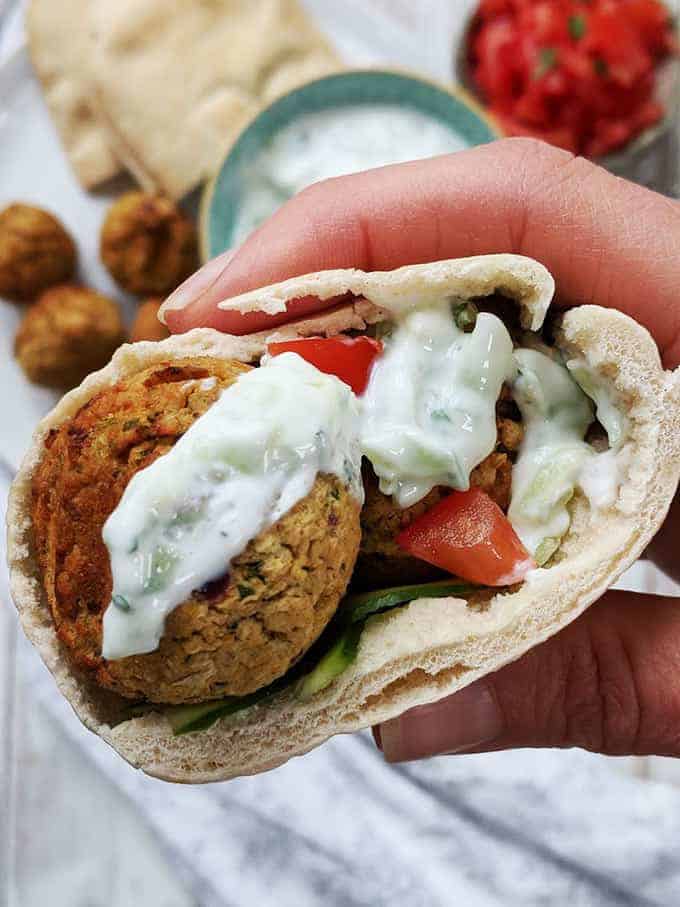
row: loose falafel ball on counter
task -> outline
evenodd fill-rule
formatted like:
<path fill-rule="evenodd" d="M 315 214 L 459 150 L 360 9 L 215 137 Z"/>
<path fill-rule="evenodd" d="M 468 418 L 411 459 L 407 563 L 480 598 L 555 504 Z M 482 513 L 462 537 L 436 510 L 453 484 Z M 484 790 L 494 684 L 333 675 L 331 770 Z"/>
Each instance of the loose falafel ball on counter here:
<path fill-rule="evenodd" d="M 0 212 L 0 296 L 19 301 L 31 301 L 47 288 L 68 280 L 74 275 L 77 256 L 75 244 L 63 226 L 53 215 L 38 207 L 15 202 Z"/>
<path fill-rule="evenodd" d="M 365 493 L 365 503 L 361 513 L 362 540 L 352 584 L 358 590 L 431 581 L 446 576 L 445 572 L 409 554 L 399 547 L 395 539 L 400 532 L 451 493 L 451 489 L 443 486 L 435 488 L 423 499 L 411 507 L 402 509 L 380 491 L 377 479 L 369 463 L 364 460 L 363 473 Z M 497 448 L 471 472 L 470 485 L 482 488 L 506 513 L 510 503 L 512 472 L 512 463 L 523 437 L 523 430 L 519 413 L 512 401 L 508 389 L 504 388 L 497 406 Z"/>
<path fill-rule="evenodd" d="M 170 333 L 164 324 L 157 319 L 158 312 L 163 300 L 159 298 L 152 298 L 144 301 L 139 306 L 130 331 L 130 342 L 145 341 L 158 341 L 169 337 Z"/>
<path fill-rule="evenodd" d="M 88 288 L 65 284 L 48 289 L 26 312 L 15 337 L 14 353 L 26 375 L 33 382 L 61 390 L 71 389 L 91 372 L 104 366 L 117 348 L 126 338 L 118 306 L 110 299 Z"/>
<path fill-rule="evenodd" d="M 133 475 L 162 455 L 248 366 L 236 362 L 196 357 L 153 366 L 97 395 L 66 423 L 51 432 L 33 483 L 33 514 L 36 544 L 49 604 L 59 636 L 75 664 L 92 672 L 98 683 L 128 698 L 164 703 L 187 703 L 250 693 L 281 677 L 312 645 L 335 612 L 352 572 L 360 540 L 359 504 L 336 478 L 320 474 L 310 493 L 233 560 L 229 574 L 205 585 L 169 615 L 158 650 L 109 662 L 101 658 L 103 614 L 111 599 L 112 581 L 108 552 L 102 539 L 102 527 Z"/>
<path fill-rule="evenodd" d="M 140 295 L 163 296 L 173 290 L 199 266 L 195 226 L 172 201 L 160 196 L 136 191 L 124 194 L 110 208 L 103 223 L 100 240 L 100 253 L 103 262 L 117 283 L 128 292 Z"/>

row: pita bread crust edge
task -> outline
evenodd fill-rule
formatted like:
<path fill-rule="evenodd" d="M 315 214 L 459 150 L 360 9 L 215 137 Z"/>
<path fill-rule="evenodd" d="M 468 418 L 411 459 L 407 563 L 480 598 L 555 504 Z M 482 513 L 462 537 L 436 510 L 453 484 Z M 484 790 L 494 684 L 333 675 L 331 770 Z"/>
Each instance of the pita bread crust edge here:
<path fill-rule="evenodd" d="M 45 433 L 73 415 L 93 394 L 154 363 L 186 355 L 209 355 L 252 361 L 259 357 L 267 340 L 264 334 L 238 338 L 202 328 L 158 343 L 142 342 L 120 348 L 110 364 L 65 396 L 40 424 L 11 491 L 8 512 L 8 548 L 13 596 L 25 631 L 81 720 L 134 766 L 163 780 L 191 783 L 210 782 L 265 771 L 313 748 L 334 734 L 351 732 L 398 715 L 407 708 L 440 699 L 514 660 L 567 625 L 595 601 L 642 552 L 664 519 L 680 477 L 680 373 L 664 372 L 655 343 L 645 329 L 620 312 L 585 305 L 564 314 L 559 345 L 571 355 L 578 354 L 614 384 L 630 419 L 628 468 L 615 507 L 593 515 L 586 499 L 577 494 L 572 503 L 572 524 L 555 565 L 534 572 L 517 592 L 496 594 L 484 611 L 475 611 L 457 599 L 422 600 L 372 619 L 365 628 L 357 661 L 324 691 L 303 704 L 282 693 L 277 699 L 221 721 L 205 732 L 175 737 L 162 713 L 154 713 L 117 724 L 122 701 L 93 684 L 70 665 L 58 642 L 43 593 L 33 549 L 30 510 L 32 472 L 41 458 Z M 313 292 L 325 298 L 356 288 L 369 300 L 312 320 L 318 329 L 330 318 L 336 331 L 345 320 L 354 325 L 428 294 L 470 298 L 500 290 L 521 303 L 525 319 L 538 327 L 553 294 L 553 280 L 541 265 L 524 258 L 504 254 L 408 267 L 385 274 L 350 271 L 319 272 L 249 294 L 235 301 L 246 308 Z"/>

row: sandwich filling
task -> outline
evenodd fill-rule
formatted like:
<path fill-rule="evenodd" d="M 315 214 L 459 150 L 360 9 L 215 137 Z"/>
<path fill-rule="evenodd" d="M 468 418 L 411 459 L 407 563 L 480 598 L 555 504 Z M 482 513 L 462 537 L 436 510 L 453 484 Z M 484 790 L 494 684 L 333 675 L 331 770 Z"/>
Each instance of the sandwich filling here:
<path fill-rule="evenodd" d="M 602 457 L 583 439 L 595 418 L 594 402 L 614 450 L 621 445 L 626 425 L 600 382 L 581 361 L 563 362 L 553 349 L 514 347 L 510 331 L 496 314 L 472 311 L 448 300 L 436 306 L 409 311 L 392 326 L 373 356 L 366 391 L 357 396 L 346 383 L 305 361 L 305 341 L 300 341 L 297 352 L 265 357 L 260 367 L 240 376 L 176 443 L 172 450 L 133 477 L 102 531 L 111 559 L 114 592 L 103 623 L 103 656 L 112 659 L 154 651 L 162 637 L 165 617 L 196 589 L 229 570 L 232 559 L 308 494 L 318 474 L 335 475 L 362 504 L 361 457 L 366 457 L 378 478 L 380 491 L 402 510 L 419 503 L 436 487 L 467 493 L 473 471 L 494 451 L 497 441 L 496 404 L 506 384 L 522 416 L 524 435 L 512 474 L 512 493 L 507 518 L 524 551 L 500 573 L 488 577 L 488 585 L 507 585 L 521 580 L 533 566 L 546 563 L 556 552 L 570 524 L 568 505 L 577 487 L 593 492 Z M 616 488 L 616 463 L 609 458 L 606 469 L 611 487 Z M 475 504 L 479 524 L 484 524 L 484 512 Z"/>
<path fill-rule="evenodd" d="M 355 659 L 363 627 L 374 615 L 420 598 L 480 596 L 485 589 L 513 587 L 557 557 L 571 520 L 570 500 L 580 490 L 595 510 L 615 505 L 626 455 L 627 421 L 609 384 L 582 359 L 566 358 L 539 334 L 521 330 L 497 298 L 468 301 L 447 297 L 436 304 L 412 305 L 368 334 L 272 340 L 257 368 L 211 359 L 160 364 L 101 392 L 50 436 L 33 485 L 37 545 L 47 596 L 60 638 L 78 665 L 92 672 L 98 683 L 134 701 L 170 705 L 169 717 L 176 731 L 196 730 L 287 687 L 306 699 L 323 689 Z"/>

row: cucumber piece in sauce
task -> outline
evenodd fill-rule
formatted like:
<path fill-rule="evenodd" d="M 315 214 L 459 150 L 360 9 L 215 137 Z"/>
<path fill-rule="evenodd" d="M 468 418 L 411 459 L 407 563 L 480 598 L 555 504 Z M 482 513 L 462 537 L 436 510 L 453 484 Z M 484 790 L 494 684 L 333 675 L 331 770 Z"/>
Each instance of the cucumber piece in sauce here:
<path fill-rule="evenodd" d="M 524 426 L 524 436 L 512 477 L 512 492 L 508 518 L 523 544 L 539 565 L 547 562 L 557 549 L 570 524 L 569 502 L 578 484 L 580 474 L 586 462 L 595 452 L 584 440 L 588 428 L 594 417 L 592 404 L 562 362 L 534 349 L 520 348 L 513 353 L 520 373 L 512 385 L 513 397 L 521 412 Z"/>

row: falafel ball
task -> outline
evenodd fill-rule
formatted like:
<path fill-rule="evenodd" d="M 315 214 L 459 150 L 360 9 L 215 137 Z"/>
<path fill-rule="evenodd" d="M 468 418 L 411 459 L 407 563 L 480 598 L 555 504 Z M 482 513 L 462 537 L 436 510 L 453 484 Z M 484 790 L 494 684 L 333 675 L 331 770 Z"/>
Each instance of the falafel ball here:
<path fill-rule="evenodd" d="M 365 494 L 365 502 L 361 512 L 361 527 L 362 533 L 360 549 L 352 581 L 353 588 L 359 590 L 425 582 L 445 576 L 445 572 L 430 564 L 407 553 L 394 541 L 399 533 L 450 493 L 450 488 L 436 487 L 423 499 L 411 507 L 402 509 L 379 490 L 378 480 L 369 462 L 364 460 L 362 471 Z"/>
<path fill-rule="evenodd" d="M 0 296 L 19 301 L 32 301 L 45 289 L 68 280 L 73 276 L 76 266 L 77 254 L 74 242 L 61 223 L 50 213 L 40 208 L 16 202 L 0 212 Z"/>
<path fill-rule="evenodd" d="M 110 208 L 103 223 L 100 240 L 100 253 L 103 262 L 115 280 L 124 290 L 137 295 L 163 296 L 172 291 L 198 267 L 197 237 L 194 225 L 173 202 L 161 196 L 135 191 L 124 194 Z"/>
<path fill-rule="evenodd" d="M 152 298 L 146 300 L 139 306 L 130 331 L 130 342 L 145 341 L 159 341 L 170 336 L 170 332 L 164 324 L 157 319 L 158 312 L 163 300 L 159 298 Z"/>
<path fill-rule="evenodd" d="M 102 658 L 102 617 L 111 599 L 112 581 L 108 552 L 102 538 L 102 526 L 116 506 L 132 476 L 161 456 L 248 366 L 235 362 L 198 357 L 154 365 L 93 397 L 72 419 L 50 433 L 33 483 L 33 516 L 36 544 L 49 606 L 60 638 L 74 663 L 92 673 L 98 683 L 126 697 L 162 703 L 190 703 L 253 692 L 283 675 L 309 649 L 333 615 L 349 581 L 360 542 L 359 505 L 335 477 L 319 475 L 310 493 L 232 561 L 230 573 L 203 586 L 168 616 L 158 650 L 109 662 Z"/>
<path fill-rule="evenodd" d="M 64 284 L 47 290 L 38 300 L 27 309 L 15 338 L 14 353 L 26 375 L 33 382 L 61 390 L 71 389 L 89 373 L 105 365 L 119 345 L 126 339 L 119 307 L 111 299 L 85 287 Z"/>
<path fill-rule="evenodd" d="M 362 471 L 365 493 L 365 503 L 361 513 L 362 541 L 352 582 L 353 588 L 358 590 L 431 581 L 446 576 L 446 572 L 404 551 L 395 540 L 400 532 L 451 493 L 451 489 L 443 486 L 434 488 L 428 495 L 412 507 L 401 509 L 391 499 L 380 492 L 377 478 L 368 462 L 364 461 Z M 510 503 L 512 472 L 512 461 L 524 436 L 519 413 L 509 397 L 509 392 L 505 389 L 497 406 L 497 448 L 471 472 L 470 484 L 484 490 L 506 513 Z"/>

